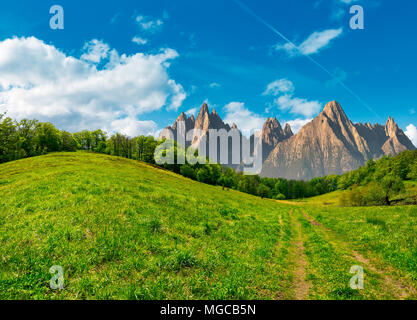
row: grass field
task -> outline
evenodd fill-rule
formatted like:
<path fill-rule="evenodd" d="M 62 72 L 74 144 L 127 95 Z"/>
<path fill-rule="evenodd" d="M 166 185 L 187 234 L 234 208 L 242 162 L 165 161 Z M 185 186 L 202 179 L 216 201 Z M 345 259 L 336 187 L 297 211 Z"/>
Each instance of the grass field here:
<path fill-rule="evenodd" d="M 343 208 L 311 202 L 287 203 L 258 198 L 238 192 L 198 183 L 166 171 L 135 161 L 109 156 L 85 153 L 59 153 L 0 164 L 0 299 L 417 299 L 417 208 L 409 206 L 388 208 Z M 63 266 L 65 282 L 63 290 L 52 290 L 48 284 L 52 276 L 48 271 L 52 265 Z M 365 273 L 364 290 L 354 290 L 349 287 L 352 265 L 363 266 Z"/>

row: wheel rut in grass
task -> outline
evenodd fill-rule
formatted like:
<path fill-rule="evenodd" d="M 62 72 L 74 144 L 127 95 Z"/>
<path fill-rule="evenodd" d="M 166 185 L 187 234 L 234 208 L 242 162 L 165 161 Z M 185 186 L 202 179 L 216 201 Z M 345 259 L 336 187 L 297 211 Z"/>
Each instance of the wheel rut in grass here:
<path fill-rule="evenodd" d="M 304 240 L 302 233 L 300 224 L 293 216 L 293 209 L 290 212 L 291 223 L 293 227 L 293 233 L 292 254 L 292 258 L 294 262 L 293 280 L 295 299 L 298 300 L 305 300 L 307 299 L 310 287 L 310 283 L 307 279 L 307 272 L 306 270 L 308 265 L 307 258 L 305 253 Z"/>
<path fill-rule="evenodd" d="M 365 258 L 362 254 L 352 249 L 350 244 L 342 240 L 338 239 L 338 233 L 326 227 L 320 223 L 311 218 L 308 214 L 304 209 L 300 209 L 305 219 L 309 221 L 313 225 L 321 229 L 327 238 L 328 241 L 333 243 L 337 242 L 339 244 L 357 261 L 363 265 L 371 271 L 381 276 L 386 286 L 392 289 L 396 296 L 400 299 L 406 299 L 412 297 L 417 298 L 417 292 L 413 285 L 400 280 L 398 277 L 399 271 L 395 269 L 391 266 L 385 265 L 383 266 L 384 270 L 379 267 L 375 266 L 382 263 L 377 261 L 373 261 L 372 259 Z M 398 276 L 392 277 L 386 273 L 396 274 Z"/>

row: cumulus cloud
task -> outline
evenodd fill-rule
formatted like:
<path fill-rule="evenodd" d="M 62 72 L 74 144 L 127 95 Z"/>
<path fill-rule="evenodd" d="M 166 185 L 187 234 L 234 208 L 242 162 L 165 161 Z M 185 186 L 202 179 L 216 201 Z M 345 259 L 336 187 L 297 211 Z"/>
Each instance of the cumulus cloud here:
<path fill-rule="evenodd" d="M 294 97 L 295 87 L 291 81 L 286 79 L 278 79 L 268 85 L 263 95 L 270 95 L 276 97 L 271 105 L 277 106 L 281 110 L 289 113 L 302 115 L 306 117 L 311 117 L 315 114 L 319 112 L 322 106 L 320 102 L 316 101 L 310 101 L 306 99 L 302 98 Z"/>
<path fill-rule="evenodd" d="M 275 81 L 274 81 L 267 85 L 267 87 L 263 95 L 272 95 L 276 96 L 280 94 L 281 93 L 285 93 L 292 92 L 295 90 L 294 86 L 292 82 L 286 79 L 280 79 Z"/>
<path fill-rule="evenodd" d="M 256 130 L 261 130 L 265 121 L 265 118 L 258 115 L 251 111 L 245 107 L 244 103 L 240 102 L 232 102 L 228 104 L 223 108 L 226 114 L 224 121 L 230 125 L 234 122 L 238 128 L 245 136 L 249 137 L 251 133 L 252 133 Z"/>
<path fill-rule="evenodd" d="M 135 20 L 136 20 L 136 22 L 143 31 L 153 32 L 157 31 L 162 27 L 164 22 L 163 21 L 162 19 L 153 19 L 149 17 L 146 17 L 142 15 L 138 15 Z"/>
<path fill-rule="evenodd" d="M 82 60 L 93 63 L 100 63 L 103 59 L 107 58 L 110 50 L 110 48 L 107 44 L 102 41 L 95 39 L 94 39 L 84 44 L 83 49 L 85 53 L 81 56 L 81 60 Z"/>
<path fill-rule="evenodd" d="M 129 136 L 144 135 L 149 136 L 147 135 L 152 135 L 156 136 L 157 129 L 157 124 L 153 121 L 150 120 L 146 121 L 139 121 L 132 117 L 129 117 L 121 119 L 115 120 L 111 122 L 110 126 L 112 130 Z"/>
<path fill-rule="evenodd" d="M 406 128 L 405 134 L 407 135 L 414 145 L 415 146 L 417 147 L 417 129 L 415 125 L 411 124 L 409 124 Z"/>
<path fill-rule="evenodd" d="M 197 111 L 197 108 L 195 107 L 193 108 L 192 108 L 185 112 L 187 116 L 195 115 Z"/>
<path fill-rule="evenodd" d="M 282 44 L 278 44 L 274 46 L 275 50 L 280 51 L 284 51 L 291 57 L 296 56 L 301 54 L 306 55 L 316 54 L 317 53 L 324 48 L 328 47 L 331 41 L 341 35 L 343 31 L 343 27 L 338 29 L 330 29 L 321 31 L 317 31 L 313 33 L 299 45 L 294 45 L 290 43 Z"/>
<path fill-rule="evenodd" d="M 317 101 L 309 101 L 305 99 L 294 97 L 291 95 L 284 95 L 279 97 L 275 100 L 277 105 L 279 106 L 282 111 L 289 111 L 290 113 L 303 115 L 307 117 L 310 117 L 319 112 L 321 108 L 321 104 Z"/>
<path fill-rule="evenodd" d="M 291 120 L 286 122 L 286 124 L 288 123 L 291 127 L 292 130 L 294 134 L 298 132 L 301 128 L 312 120 L 311 118 L 309 119 L 302 119 L 296 118 L 298 119 Z"/>
<path fill-rule="evenodd" d="M 92 40 L 85 46 L 86 51 L 81 58 L 72 57 L 34 37 L 8 39 L 0 42 L 0 112 L 7 111 L 8 115 L 16 119 L 33 118 L 54 123 L 58 128 L 73 131 L 85 129 L 101 128 L 109 132 L 120 131 L 133 135 L 141 133 L 149 133 L 157 127 L 151 121 L 138 121 L 140 115 L 164 108 L 171 109 L 178 109 L 186 95 L 181 85 L 170 79 L 167 71 L 170 61 L 178 56 L 177 52 L 171 49 L 165 49 L 154 55 L 139 53 L 128 56 L 124 54 L 120 55 L 117 51 L 97 40 Z M 97 62 L 102 62 L 103 67 L 98 67 Z"/>
<path fill-rule="evenodd" d="M 134 36 L 132 39 L 132 43 L 133 42 L 139 45 L 144 45 L 148 43 L 148 40 L 144 38 L 142 38 L 138 36 Z"/>

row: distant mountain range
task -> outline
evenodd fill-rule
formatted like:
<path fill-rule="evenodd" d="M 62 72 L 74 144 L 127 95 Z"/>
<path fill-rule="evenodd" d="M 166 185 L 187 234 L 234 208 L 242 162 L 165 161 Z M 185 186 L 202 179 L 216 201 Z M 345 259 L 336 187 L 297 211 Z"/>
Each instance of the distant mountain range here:
<path fill-rule="evenodd" d="M 297 134 L 293 134 L 290 125 L 286 123 L 284 130 L 276 118 L 268 118 L 264 124 L 261 134 L 263 164 L 261 176 L 272 177 L 280 177 L 289 179 L 306 180 L 331 174 L 341 174 L 358 168 L 366 163 L 370 159 L 376 159 L 386 155 L 396 155 L 403 151 L 416 149 L 411 141 L 398 126 L 390 116 L 385 125 L 353 123 L 349 120 L 339 103 L 333 101 L 328 103 L 317 117 L 300 129 Z M 192 116 L 188 117 L 182 112 L 173 125 L 164 129 L 161 133 L 161 137 L 167 137 L 170 132 L 177 138 L 177 133 L 182 130 L 197 132 L 186 146 L 198 147 L 204 136 L 209 142 L 209 129 L 239 130 L 234 123 L 230 126 L 223 121 L 214 109 L 210 113 L 207 104 L 204 102 L 196 119 Z M 246 138 L 238 131 L 242 139 Z M 179 127 L 180 121 L 185 124 Z M 237 169 L 238 166 L 229 165 Z M 231 151 L 229 147 L 229 160 Z M 255 141 L 251 136 L 251 142 Z"/>

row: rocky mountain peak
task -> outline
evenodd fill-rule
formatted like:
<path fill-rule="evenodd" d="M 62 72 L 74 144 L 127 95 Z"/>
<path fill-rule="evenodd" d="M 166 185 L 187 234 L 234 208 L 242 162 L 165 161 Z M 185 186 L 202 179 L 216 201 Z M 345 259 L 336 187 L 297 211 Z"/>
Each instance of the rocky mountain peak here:
<path fill-rule="evenodd" d="M 399 127 L 392 117 L 389 117 L 384 129 L 385 129 L 385 133 L 388 139 L 384 144 L 382 148 L 385 154 L 395 155 L 405 150 L 414 150 L 415 148 L 411 141 Z"/>
<path fill-rule="evenodd" d="M 281 125 L 278 120 L 274 117 L 268 117 L 265 122 L 263 126 L 261 138 L 262 144 L 262 153 L 263 159 L 266 159 L 275 146 L 280 142 L 290 137 L 286 135 Z"/>
<path fill-rule="evenodd" d="M 395 122 L 393 118 L 389 117 L 385 125 L 362 123 L 353 124 L 349 119 L 338 102 L 332 101 L 327 104 L 319 115 L 302 128 L 294 135 L 288 122 L 283 129 L 276 117 L 268 117 L 264 124 L 261 138 L 263 163 L 262 176 L 305 180 L 331 174 L 341 174 L 356 169 L 365 164 L 367 160 L 372 158 L 377 159 L 384 155 L 395 155 L 405 150 L 414 150 L 415 148 L 409 139 Z M 187 132 L 194 129 L 194 137 L 191 143 L 194 147 L 198 147 L 202 141 L 206 141 L 206 150 L 209 150 L 210 129 L 227 129 L 238 129 L 234 122 L 231 127 L 223 121 L 214 108 L 210 113 L 208 105 L 204 102 L 197 117 L 192 116 L 188 117 L 184 112 L 180 114 L 173 126 L 165 128 L 163 132 L 180 133 L 184 130 L 178 126 L 179 121 L 184 121 Z M 229 148 L 229 160 L 233 149 Z M 249 140 L 254 142 L 253 134 Z M 204 135 L 208 139 L 202 139 Z"/>
<path fill-rule="evenodd" d="M 181 113 L 176 120 L 176 122 L 181 121 L 185 121 L 187 119 L 187 115 L 183 112 L 181 112 Z"/>
<path fill-rule="evenodd" d="M 288 122 L 287 124 L 286 122 L 286 124 L 284 128 L 284 134 L 286 138 L 289 138 L 294 135 L 292 131 L 291 127 Z"/>
<path fill-rule="evenodd" d="M 335 121 L 344 121 L 348 120 L 348 119 L 345 113 L 340 104 L 336 101 L 332 101 L 328 103 L 327 103 L 324 108 L 321 114 L 327 116 L 330 120 Z"/>
<path fill-rule="evenodd" d="M 177 133 L 178 130 L 185 131 L 183 134 L 194 128 L 195 123 L 194 116 L 188 117 L 187 116 L 184 112 L 181 112 L 181 113 L 178 117 L 175 122 L 172 126 L 171 128 L 174 133 Z M 181 123 L 182 121 L 185 125 L 185 127 L 179 127 L 179 123 Z"/>
<path fill-rule="evenodd" d="M 195 128 L 198 129 L 207 129 L 208 127 L 209 117 L 209 112 L 207 103 L 203 103 L 203 104 L 197 117 L 195 123 Z"/>
<path fill-rule="evenodd" d="M 274 118 L 270 117 L 272 118 L 267 118 L 267 119 L 263 126 L 263 130 L 266 131 L 270 132 L 272 131 L 281 135 L 283 133 L 281 125 L 277 119 L 276 118 L 275 116 Z"/>
<path fill-rule="evenodd" d="M 399 130 L 400 130 L 398 126 L 392 117 L 389 117 L 386 123 L 385 128 L 386 135 L 390 137 L 393 137 L 398 134 Z"/>

